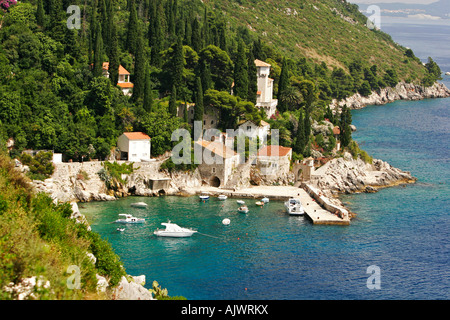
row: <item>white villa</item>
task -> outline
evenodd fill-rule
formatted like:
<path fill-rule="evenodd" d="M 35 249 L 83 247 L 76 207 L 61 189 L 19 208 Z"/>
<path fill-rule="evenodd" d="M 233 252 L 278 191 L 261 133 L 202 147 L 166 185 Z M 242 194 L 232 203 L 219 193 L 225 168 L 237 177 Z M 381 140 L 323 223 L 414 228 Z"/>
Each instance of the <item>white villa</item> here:
<path fill-rule="evenodd" d="M 119 86 L 124 94 L 125 95 L 131 95 L 134 84 L 130 82 L 130 73 L 121 65 L 119 65 L 119 71 L 118 69 L 119 74 L 118 81 L 117 85 Z M 104 62 L 103 65 L 103 75 L 108 78 L 109 78 L 109 70 L 108 72 L 109 66 L 109 62 Z"/>
<path fill-rule="evenodd" d="M 251 121 L 246 121 L 240 125 L 238 126 L 238 130 L 240 130 L 247 136 L 252 140 L 252 139 L 256 139 L 258 136 L 260 143 L 260 145 L 265 145 L 267 142 L 268 136 L 270 133 L 270 124 L 266 122 L 262 119 L 259 126 L 253 122 Z"/>
<path fill-rule="evenodd" d="M 267 63 L 257 59 L 254 61 L 257 68 L 257 85 L 258 89 L 257 94 L 256 107 L 264 109 L 268 118 L 275 114 L 278 101 L 279 100 L 273 99 L 273 85 L 274 79 L 269 78 L 270 70 L 271 65 Z"/>
<path fill-rule="evenodd" d="M 141 132 L 124 132 L 118 139 L 117 145 L 120 152 L 120 160 L 126 160 L 136 162 L 146 161 L 150 161 L 151 139 L 148 135 Z"/>
<path fill-rule="evenodd" d="M 257 156 L 256 166 L 261 170 L 261 173 L 267 176 L 275 178 L 278 177 L 285 176 L 289 173 L 290 169 L 290 162 L 292 158 L 292 148 L 285 147 L 277 145 L 270 145 L 259 149 Z"/>

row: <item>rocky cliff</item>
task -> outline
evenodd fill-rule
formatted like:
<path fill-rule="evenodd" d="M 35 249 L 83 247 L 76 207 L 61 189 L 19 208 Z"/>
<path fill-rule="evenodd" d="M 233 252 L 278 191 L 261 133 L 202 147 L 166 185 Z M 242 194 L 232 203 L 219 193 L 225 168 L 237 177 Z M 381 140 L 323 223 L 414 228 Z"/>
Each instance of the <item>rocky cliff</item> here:
<path fill-rule="evenodd" d="M 409 173 L 393 167 L 386 162 L 381 160 L 375 159 L 371 163 L 367 163 L 360 159 L 353 159 L 350 153 L 345 153 L 344 157 L 331 160 L 315 171 L 312 176 L 311 183 L 325 192 L 330 194 L 362 192 L 376 192 L 377 188 L 392 186 L 400 184 L 416 182 L 416 178 Z"/>
<path fill-rule="evenodd" d="M 369 96 L 361 96 L 361 94 L 357 93 L 352 96 L 340 101 L 333 100 L 330 106 L 331 109 L 341 108 L 345 105 L 351 109 L 359 109 L 369 105 L 381 105 L 400 100 L 420 100 L 430 98 L 445 98 L 450 97 L 450 90 L 444 84 L 436 82 L 433 86 L 428 87 L 400 82 L 393 88 L 389 87 L 372 92 Z"/>

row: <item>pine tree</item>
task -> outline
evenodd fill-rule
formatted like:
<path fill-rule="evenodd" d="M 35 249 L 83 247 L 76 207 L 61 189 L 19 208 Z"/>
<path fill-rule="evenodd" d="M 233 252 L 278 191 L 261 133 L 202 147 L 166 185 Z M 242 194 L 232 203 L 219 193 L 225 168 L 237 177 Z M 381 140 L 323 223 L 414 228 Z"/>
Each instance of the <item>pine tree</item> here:
<path fill-rule="evenodd" d="M 194 117 L 194 121 L 202 121 L 203 124 L 204 105 L 203 104 L 203 93 L 201 80 L 198 76 L 196 80 L 195 97 Z"/>
<path fill-rule="evenodd" d="M 136 43 L 135 65 L 134 68 L 134 78 L 133 83 L 134 81 L 133 93 L 132 97 L 134 101 L 138 101 L 143 97 L 145 85 L 145 70 L 146 62 L 145 51 L 142 34 L 140 32 L 137 36 Z"/>
<path fill-rule="evenodd" d="M 43 4 L 43 0 L 38 0 L 37 6 L 36 17 L 37 26 L 44 27 L 45 19 L 45 13 Z"/>
<path fill-rule="evenodd" d="M 176 117 L 177 115 L 177 105 L 176 107 L 177 91 L 175 84 L 172 88 L 172 90 L 169 101 L 169 112 L 172 116 Z"/>
<path fill-rule="evenodd" d="M 284 91 L 288 88 L 289 84 L 289 69 L 288 64 L 286 58 L 283 58 L 281 72 L 278 87 L 278 91 L 277 98 L 279 102 L 278 107 L 280 111 L 280 112 L 284 112 L 288 110 L 288 106 L 284 101 L 283 97 Z"/>
<path fill-rule="evenodd" d="M 94 78 L 95 77 L 99 77 L 103 75 L 103 45 L 102 36 L 101 25 L 97 23 L 97 28 L 96 33 L 94 51 L 93 73 Z"/>
<path fill-rule="evenodd" d="M 245 46 L 244 42 L 240 38 L 238 46 L 238 50 L 235 63 L 234 72 L 234 95 L 246 100 L 248 95 L 248 78 L 247 61 L 245 51 Z"/>
<path fill-rule="evenodd" d="M 130 0 L 130 9 L 129 20 L 127 28 L 127 37 L 126 44 L 127 48 L 130 53 L 134 54 L 136 53 L 136 49 L 138 33 L 138 20 L 135 0 Z"/>

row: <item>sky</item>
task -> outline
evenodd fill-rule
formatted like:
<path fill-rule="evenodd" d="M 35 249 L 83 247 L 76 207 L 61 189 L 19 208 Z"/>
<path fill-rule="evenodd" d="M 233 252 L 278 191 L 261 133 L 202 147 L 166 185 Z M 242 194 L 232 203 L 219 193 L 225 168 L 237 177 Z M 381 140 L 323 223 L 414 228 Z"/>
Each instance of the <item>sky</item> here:
<path fill-rule="evenodd" d="M 358 3 L 370 4 L 373 3 L 396 3 L 415 4 L 428 4 L 433 3 L 439 1 L 437 0 L 349 0 L 348 2 L 359 4 Z"/>

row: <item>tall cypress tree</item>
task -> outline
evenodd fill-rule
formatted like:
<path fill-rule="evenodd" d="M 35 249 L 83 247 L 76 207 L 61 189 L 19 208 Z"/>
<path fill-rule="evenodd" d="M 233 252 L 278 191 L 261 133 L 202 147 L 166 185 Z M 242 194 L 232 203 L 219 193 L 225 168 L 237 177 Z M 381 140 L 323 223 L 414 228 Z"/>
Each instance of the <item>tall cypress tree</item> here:
<path fill-rule="evenodd" d="M 248 66 L 248 91 L 247 100 L 256 104 L 257 94 L 257 69 L 254 60 L 255 60 L 253 54 L 252 50 L 250 50 L 248 54 L 248 58 L 247 62 Z"/>
<path fill-rule="evenodd" d="M 211 44 L 210 33 L 210 29 L 209 25 L 207 8 L 205 6 L 203 23 L 202 32 L 202 37 L 204 45 L 204 47 L 209 46 L 207 45 Z"/>
<path fill-rule="evenodd" d="M 195 16 L 192 25 L 192 47 L 196 52 L 200 52 L 203 47 L 203 43 L 201 33 L 200 23 L 196 17 Z"/>
<path fill-rule="evenodd" d="M 339 127 L 340 125 L 340 135 L 341 145 L 342 147 L 346 147 L 350 144 L 351 140 L 351 130 L 350 126 L 352 121 L 350 110 L 348 109 L 347 105 L 344 105 L 341 112 L 340 122 Z"/>
<path fill-rule="evenodd" d="M 138 33 L 138 20 L 135 0 L 130 0 L 130 9 L 129 20 L 127 28 L 127 38 L 126 43 L 127 49 L 130 53 L 134 54 L 136 53 L 136 49 Z"/>
<path fill-rule="evenodd" d="M 305 138 L 305 145 L 308 143 L 311 132 L 311 128 L 310 113 L 310 108 L 305 108 L 304 126 Z"/>
<path fill-rule="evenodd" d="M 161 20 L 163 8 L 161 2 L 155 9 L 155 15 L 153 19 L 153 25 L 150 42 L 151 48 L 151 64 L 159 69 L 162 65 L 162 58 L 160 53 L 163 49 L 163 39 L 164 39 Z"/>
<path fill-rule="evenodd" d="M 278 87 L 278 92 L 277 96 L 278 102 L 278 108 L 280 112 L 284 112 L 288 110 L 288 106 L 284 101 L 282 97 L 284 93 L 284 91 L 288 88 L 289 84 L 289 69 L 288 64 L 286 58 L 283 58 L 281 72 Z"/>
<path fill-rule="evenodd" d="M 297 131 L 296 140 L 294 147 L 294 151 L 298 154 L 303 154 L 306 144 L 305 134 L 304 123 L 302 112 L 300 112 Z"/>
<path fill-rule="evenodd" d="M 143 40 L 142 33 L 138 33 L 136 41 L 136 53 L 135 57 L 134 76 L 134 81 L 133 79 L 134 84 L 133 93 L 132 97 L 134 101 L 137 101 L 143 97 L 145 85 L 145 72 L 146 60 Z"/>
<path fill-rule="evenodd" d="M 118 43 L 118 38 L 117 33 L 116 26 L 114 23 L 111 30 L 111 39 L 109 55 L 109 69 L 110 79 L 113 86 L 117 86 L 118 80 L 119 74 L 118 74 L 120 62 L 119 60 Z"/>
<path fill-rule="evenodd" d="M 172 59 L 171 64 L 171 78 L 172 86 L 175 86 L 179 92 L 182 92 L 182 80 L 184 64 L 184 60 L 182 40 L 181 37 L 177 37 L 177 41 L 174 45 L 174 50 Z"/>
<path fill-rule="evenodd" d="M 177 115 L 177 108 L 176 104 L 177 94 L 177 89 L 175 85 L 172 88 L 172 89 L 169 101 L 169 112 L 172 116 L 176 117 Z"/>
<path fill-rule="evenodd" d="M 212 89 L 212 84 L 211 71 L 208 63 L 206 60 L 202 60 L 200 63 L 200 77 L 203 91 L 205 92 L 209 89 Z"/>
<path fill-rule="evenodd" d="M 144 94 L 143 107 L 145 111 L 149 113 L 152 112 L 153 104 L 152 90 L 150 72 L 149 67 L 147 62 L 145 70 L 145 83 Z"/>
<path fill-rule="evenodd" d="M 203 93 L 201 80 L 198 76 L 196 79 L 195 96 L 194 118 L 194 121 L 202 121 L 203 124 L 204 105 L 203 104 Z"/>
<path fill-rule="evenodd" d="M 38 0 L 37 6 L 36 17 L 37 26 L 44 27 L 45 19 L 45 12 L 43 4 L 43 0 Z"/>
<path fill-rule="evenodd" d="M 102 29 L 100 24 L 97 24 L 96 29 L 96 33 L 94 51 L 93 73 L 93 77 L 98 77 L 102 76 L 103 72 L 102 73 L 103 59 L 103 48 L 102 33 Z"/>
<path fill-rule="evenodd" d="M 246 100 L 248 95 L 248 78 L 247 61 L 245 51 L 245 45 L 242 39 L 239 39 L 238 50 L 235 63 L 234 74 L 234 95 Z"/>

